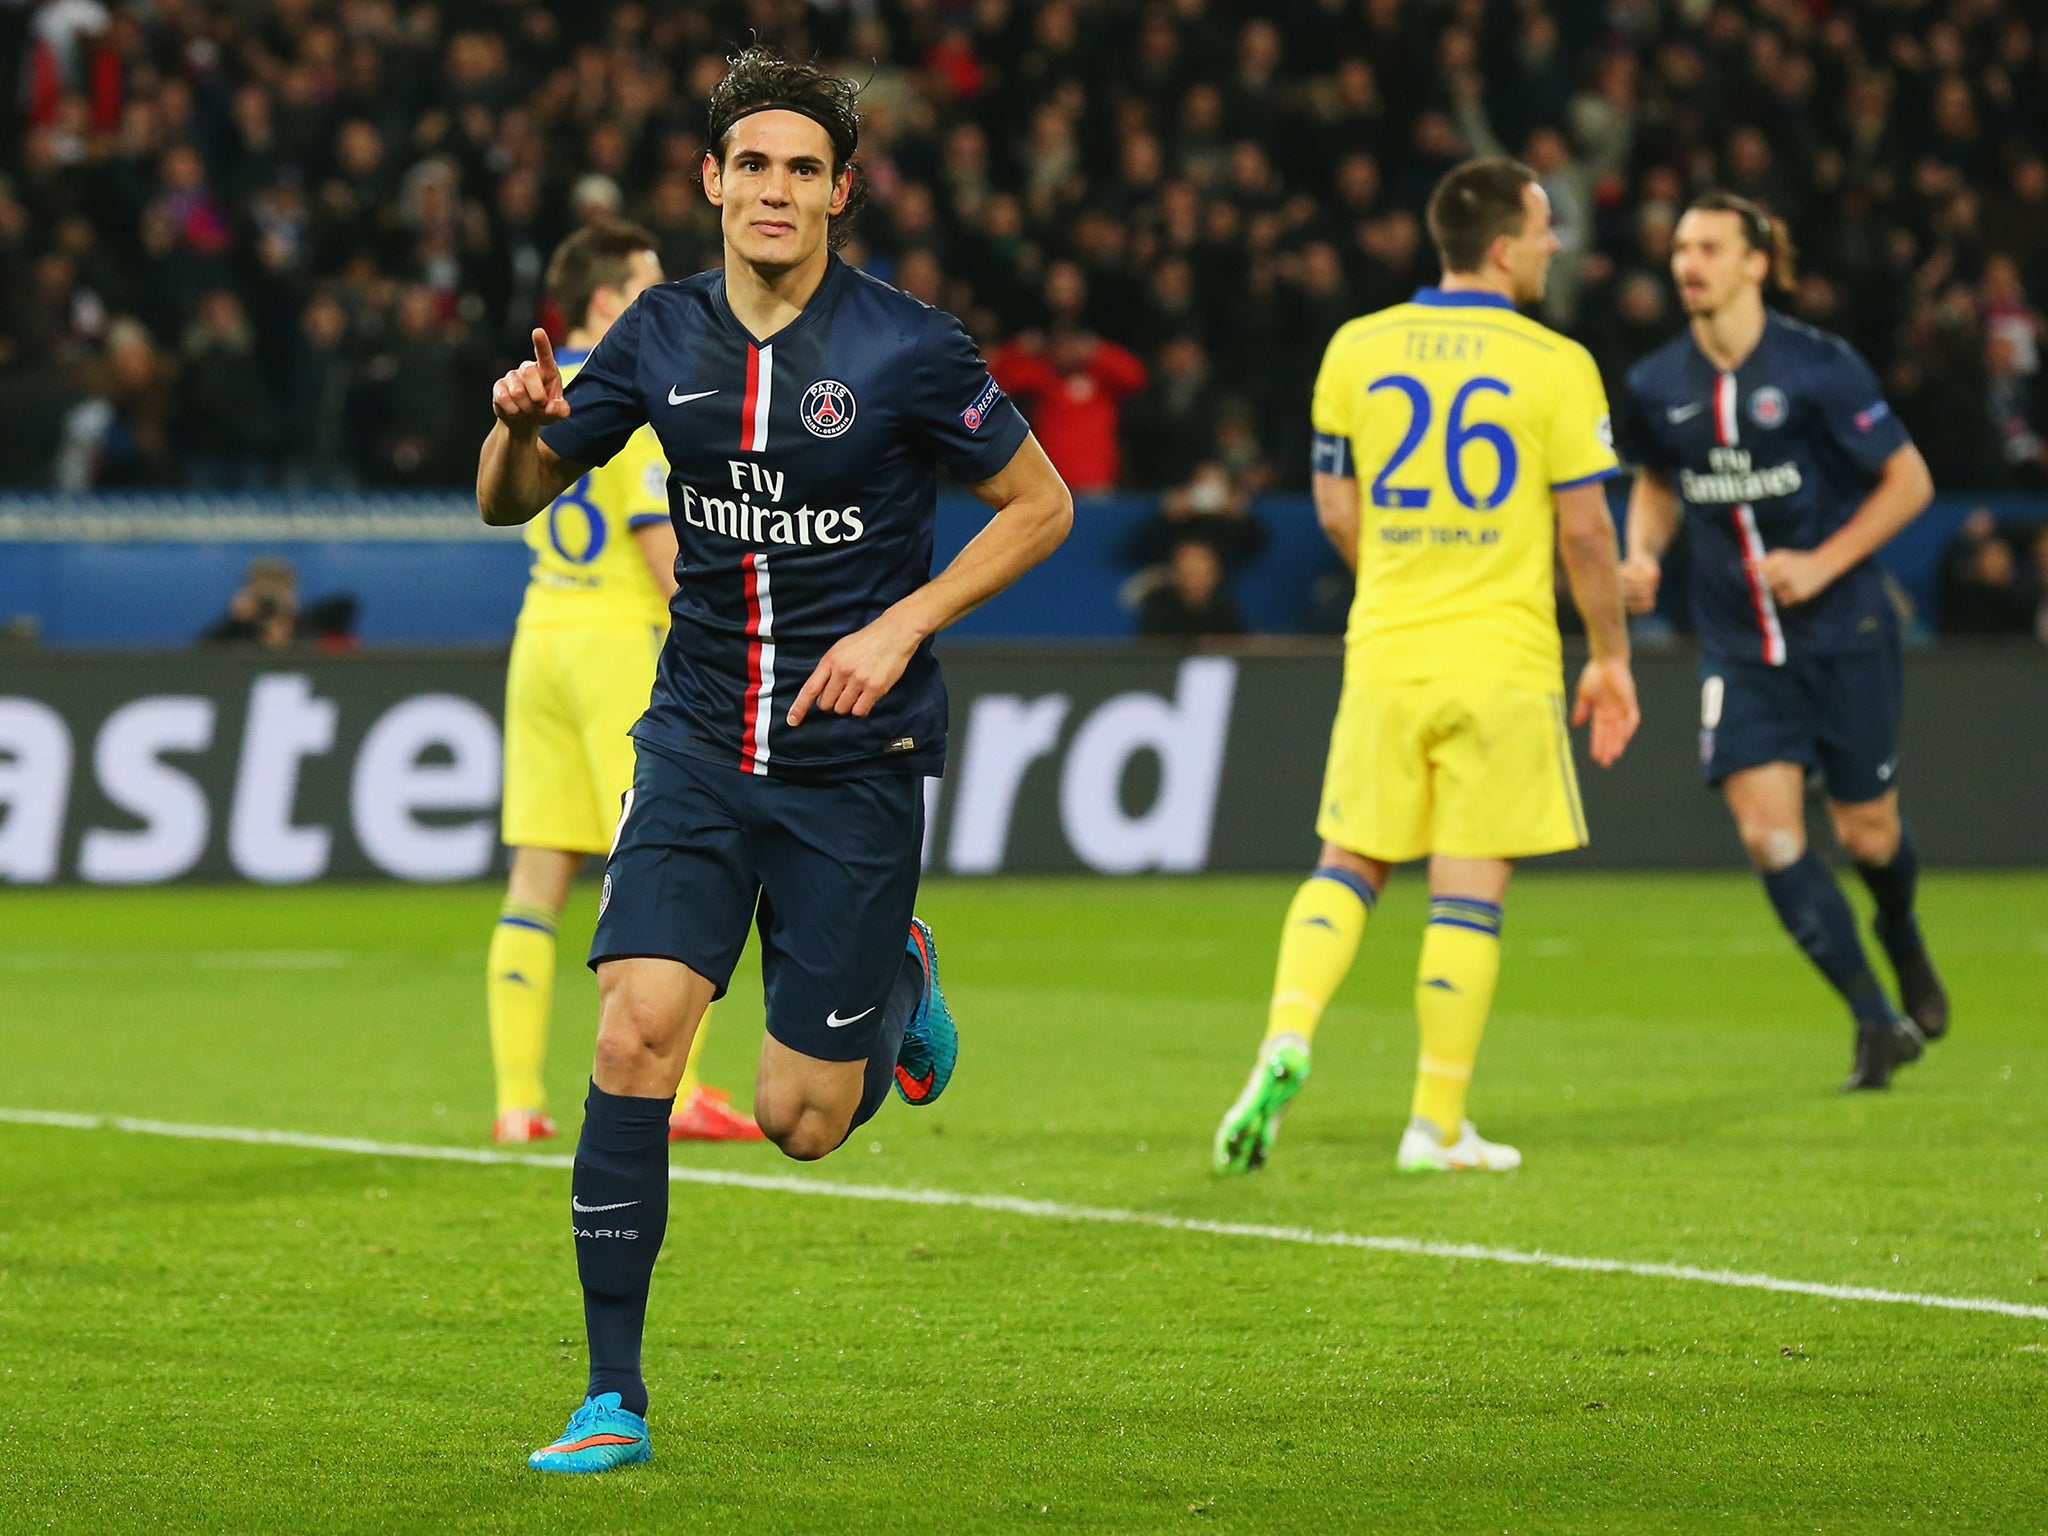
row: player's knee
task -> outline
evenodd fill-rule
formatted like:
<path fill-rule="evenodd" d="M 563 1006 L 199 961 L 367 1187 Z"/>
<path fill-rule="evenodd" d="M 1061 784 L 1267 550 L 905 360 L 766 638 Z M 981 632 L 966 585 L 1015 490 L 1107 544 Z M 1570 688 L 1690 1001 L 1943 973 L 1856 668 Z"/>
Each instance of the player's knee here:
<path fill-rule="evenodd" d="M 647 1000 L 621 996 L 605 999 L 595 1046 L 595 1074 L 601 1082 L 641 1082 L 662 1077 L 675 1062 L 682 1027 L 674 1009 L 659 1007 Z"/>
<path fill-rule="evenodd" d="M 1805 853 L 1805 840 L 1801 829 L 1766 822 L 1739 823 L 1738 830 L 1745 850 L 1753 866 L 1763 872 L 1768 873 L 1787 868 Z"/>
<path fill-rule="evenodd" d="M 1833 819 L 1835 836 L 1839 846 L 1856 862 L 1867 864 L 1886 864 L 1896 854 L 1900 833 L 1896 820 L 1881 814 L 1848 813 L 1835 815 Z"/>
<path fill-rule="evenodd" d="M 800 1161 L 814 1161 L 825 1157 L 845 1139 L 847 1127 L 814 1105 L 797 1107 L 793 1112 L 757 1102 L 756 1116 L 765 1136 L 789 1158 Z"/>

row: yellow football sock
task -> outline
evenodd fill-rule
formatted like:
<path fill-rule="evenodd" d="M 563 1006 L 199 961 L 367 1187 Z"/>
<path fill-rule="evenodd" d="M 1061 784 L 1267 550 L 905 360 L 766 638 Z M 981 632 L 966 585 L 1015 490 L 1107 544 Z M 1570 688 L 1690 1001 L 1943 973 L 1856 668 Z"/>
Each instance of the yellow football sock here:
<path fill-rule="evenodd" d="M 540 906 L 509 899 L 504 904 L 489 947 L 487 963 L 487 1008 L 497 1087 L 498 1113 L 517 1108 L 540 1110 L 547 1106 L 543 1073 L 556 967 L 556 914 Z"/>
<path fill-rule="evenodd" d="M 684 1071 L 676 1092 L 675 1101 L 678 1111 L 686 1105 L 691 1095 L 700 1084 L 699 1062 L 708 1034 L 713 1009 L 708 1008 L 700 1020 L 691 1045 Z"/>
<path fill-rule="evenodd" d="M 1445 1145 L 1457 1140 L 1465 1115 L 1466 1096 L 1499 974 L 1501 908 L 1493 903 L 1464 897 L 1439 896 L 1432 899 L 1418 970 L 1415 995 L 1421 1045 L 1411 1114 L 1434 1125 Z"/>
<path fill-rule="evenodd" d="M 1291 1033 L 1310 1041 L 1324 1010 L 1349 971 L 1376 897 L 1368 882 L 1345 868 L 1326 867 L 1317 869 L 1298 889 L 1286 915 L 1265 1038 Z"/>

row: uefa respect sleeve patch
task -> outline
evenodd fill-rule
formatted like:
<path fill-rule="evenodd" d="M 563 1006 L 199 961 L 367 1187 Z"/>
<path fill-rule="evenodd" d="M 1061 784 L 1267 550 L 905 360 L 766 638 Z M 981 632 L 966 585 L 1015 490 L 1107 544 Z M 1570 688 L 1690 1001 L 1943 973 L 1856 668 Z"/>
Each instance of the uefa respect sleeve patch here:
<path fill-rule="evenodd" d="M 961 413 L 960 419 L 969 432 L 977 432 L 988 419 L 994 407 L 1004 398 L 1003 391 L 990 374 L 986 380 L 985 386 L 973 403 Z"/>

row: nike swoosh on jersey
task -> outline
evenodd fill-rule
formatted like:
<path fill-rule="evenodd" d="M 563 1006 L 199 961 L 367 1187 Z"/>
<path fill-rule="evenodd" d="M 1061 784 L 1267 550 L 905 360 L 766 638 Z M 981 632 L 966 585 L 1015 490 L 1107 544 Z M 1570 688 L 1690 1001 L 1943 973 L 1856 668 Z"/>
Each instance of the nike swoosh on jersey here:
<path fill-rule="evenodd" d="M 579 1198 L 572 1194 L 572 1209 L 578 1213 L 596 1213 L 629 1207 L 641 1203 L 636 1200 L 599 1205 L 590 1205 L 582 1203 Z"/>
<path fill-rule="evenodd" d="M 1667 420 L 1674 424 L 1684 422 L 1699 414 L 1704 408 L 1704 403 L 1696 402 L 1688 405 L 1669 408 L 1667 412 Z"/>
<path fill-rule="evenodd" d="M 829 1028 L 836 1028 L 845 1027 L 859 1021 L 875 1011 L 875 1006 L 849 1017 L 841 1018 L 835 1010 L 828 1014 L 827 1024 Z"/>
<path fill-rule="evenodd" d="M 685 394 L 679 393 L 676 387 L 672 386 L 668 394 L 668 402 L 672 405 L 679 405 L 717 394 L 720 390 L 714 389 Z"/>

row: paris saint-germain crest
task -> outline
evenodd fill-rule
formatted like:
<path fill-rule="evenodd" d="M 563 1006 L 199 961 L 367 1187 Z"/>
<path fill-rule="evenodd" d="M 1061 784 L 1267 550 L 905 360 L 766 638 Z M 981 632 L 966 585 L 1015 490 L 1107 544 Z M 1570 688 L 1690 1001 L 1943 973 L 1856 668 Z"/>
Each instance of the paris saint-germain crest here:
<path fill-rule="evenodd" d="M 823 379 L 812 384 L 806 391 L 800 403 L 800 420 L 809 432 L 820 438 L 832 438 L 842 434 L 852 426 L 855 416 L 856 404 L 853 392 L 844 384 L 834 379 Z"/>
<path fill-rule="evenodd" d="M 1782 425 L 1787 417 L 1788 409 L 1786 398 L 1782 391 L 1774 386 L 1766 386 L 1754 392 L 1749 401 L 1750 415 L 1757 426 L 1767 429 L 1774 429 Z"/>

